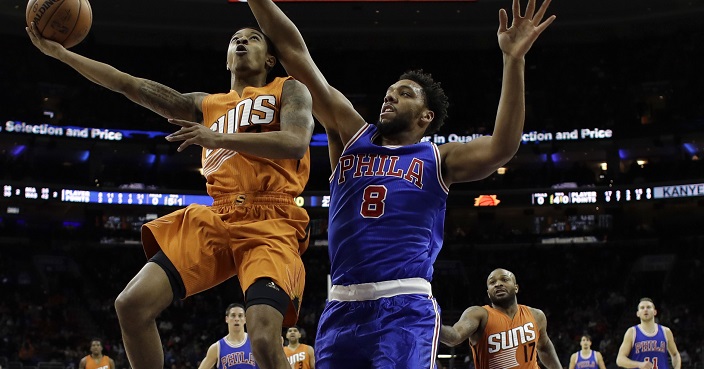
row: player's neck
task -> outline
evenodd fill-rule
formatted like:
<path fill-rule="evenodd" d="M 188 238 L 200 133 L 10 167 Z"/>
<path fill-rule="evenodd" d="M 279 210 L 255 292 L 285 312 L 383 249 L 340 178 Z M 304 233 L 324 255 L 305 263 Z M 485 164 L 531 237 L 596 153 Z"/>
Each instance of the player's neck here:
<path fill-rule="evenodd" d="M 243 342 L 245 338 L 246 333 L 243 331 L 232 331 L 234 332 L 229 332 L 226 338 L 229 342 L 236 344 Z"/>
<path fill-rule="evenodd" d="M 93 359 L 98 360 L 102 359 L 103 355 L 102 353 L 96 354 L 91 353 L 91 355 L 90 355 Z"/>
<path fill-rule="evenodd" d="M 641 320 L 640 326 L 642 330 L 646 333 L 650 334 L 654 334 L 657 326 L 653 318 L 653 320 L 645 321 Z"/>
<path fill-rule="evenodd" d="M 582 356 L 585 356 L 590 355 L 592 350 L 590 349 L 582 349 L 581 352 Z"/>
<path fill-rule="evenodd" d="M 289 341 L 288 347 L 290 350 L 294 350 L 294 351 L 300 346 L 300 342 L 298 342 L 294 344 L 293 344 L 290 342 Z"/>
<path fill-rule="evenodd" d="M 235 73 L 232 73 L 231 82 L 231 89 L 237 92 L 241 96 L 245 87 L 261 87 L 266 85 L 266 74 L 261 75 L 255 74 L 240 74 L 235 77 Z"/>
<path fill-rule="evenodd" d="M 500 305 L 495 303 L 492 303 L 492 307 L 508 316 L 512 319 L 516 314 L 518 310 L 518 307 L 516 303 L 510 303 L 509 305 L 505 306 Z"/>

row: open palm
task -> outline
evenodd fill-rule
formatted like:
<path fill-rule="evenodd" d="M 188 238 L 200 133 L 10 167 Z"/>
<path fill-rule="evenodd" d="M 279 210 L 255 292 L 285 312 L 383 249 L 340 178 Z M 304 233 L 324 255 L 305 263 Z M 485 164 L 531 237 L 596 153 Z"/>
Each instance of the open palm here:
<path fill-rule="evenodd" d="M 536 0 L 529 0 L 525 14 L 521 15 L 520 3 L 519 0 L 513 0 L 513 19 L 510 28 L 508 26 L 508 17 L 505 10 L 501 9 L 499 13 L 499 28 L 497 33 L 500 49 L 507 55 L 518 58 L 523 58 L 540 34 L 555 20 L 556 16 L 552 15 L 544 21 L 542 20 L 552 0 L 545 0 L 536 13 Z"/>

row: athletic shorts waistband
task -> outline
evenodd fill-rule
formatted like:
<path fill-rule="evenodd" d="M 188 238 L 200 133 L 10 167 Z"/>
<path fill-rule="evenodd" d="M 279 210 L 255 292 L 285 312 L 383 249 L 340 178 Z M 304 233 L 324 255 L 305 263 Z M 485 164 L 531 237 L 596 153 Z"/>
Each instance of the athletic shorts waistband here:
<path fill-rule="evenodd" d="M 330 301 L 359 301 L 374 300 L 407 294 L 419 294 L 432 296 L 432 291 L 431 284 L 426 280 L 422 278 L 409 278 L 407 279 L 402 279 L 368 283 L 350 285 L 346 286 L 340 285 L 333 285 L 330 292 Z"/>
<path fill-rule="evenodd" d="M 293 196 L 289 194 L 278 192 L 253 192 L 251 193 L 239 193 L 219 195 L 213 198 L 213 202 L 212 206 L 215 207 L 237 205 L 295 205 L 295 201 Z"/>

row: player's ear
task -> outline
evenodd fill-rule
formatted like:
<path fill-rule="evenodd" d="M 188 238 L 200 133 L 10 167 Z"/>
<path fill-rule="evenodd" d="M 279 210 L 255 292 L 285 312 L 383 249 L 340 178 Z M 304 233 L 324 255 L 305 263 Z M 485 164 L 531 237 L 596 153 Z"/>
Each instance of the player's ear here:
<path fill-rule="evenodd" d="M 434 118 L 434 112 L 430 110 L 427 109 L 422 112 L 421 116 L 421 120 L 422 128 L 427 129 L 428 125 L 431 123 Z"/>
<path fill-rule="evenodd" d="M 515 287 L 515 293 L 517 294 L 519 290 L 519 285 L 516 284 Z"/>
<path fill-rule="evenodd" d="M 277 62 L 277 58 L 274 56 L 268 53 L 266 61 L 266 65 L 268 69 L 272 69 L 276 64 Z"/>

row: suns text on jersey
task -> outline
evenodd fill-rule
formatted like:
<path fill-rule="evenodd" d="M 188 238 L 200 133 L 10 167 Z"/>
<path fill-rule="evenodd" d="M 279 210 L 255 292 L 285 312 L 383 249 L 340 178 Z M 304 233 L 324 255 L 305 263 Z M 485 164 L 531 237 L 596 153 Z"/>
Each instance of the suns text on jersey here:
<path fill-rule="evenodd" d="M 488 349 L 488 353 L 494 353 L 501 350 L 510 349 L 532 341 L 536 339 L 536 334 L 534 329 L 534 325 L 531 321 L 522 326 L 516 327 L 509 330 L 498 333 L 492 334 L 487 337 Z"/>
<path fill-rule="evenodd" d="M 300 353 L 296 353 L 288 357 L 288 360 L 291 365 L 296 364 L 294 363 L 305 361 L 306 359 L 306 352 L 298 352 Z"/>
<path fill-rule="evenodd" d="M 397 168 L 399 156 L 395 156 L 375 154 L 350 154 L 339 157 L 339 171 L 338 184 L 343 184 L 346 180 L 349 173 L 355 178 L 366 176 L 388 176 L 402 178 L 410 182 L 422 190 L 423 185 L 422 178 L 423 178 L 424 162 L 417 158 L 413 158 L 407 168 Z"/>

